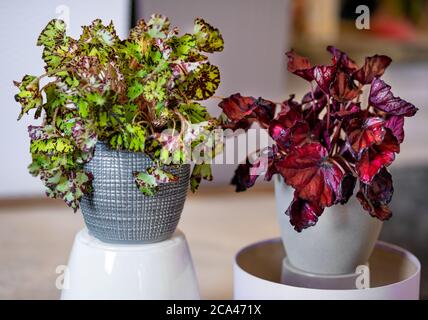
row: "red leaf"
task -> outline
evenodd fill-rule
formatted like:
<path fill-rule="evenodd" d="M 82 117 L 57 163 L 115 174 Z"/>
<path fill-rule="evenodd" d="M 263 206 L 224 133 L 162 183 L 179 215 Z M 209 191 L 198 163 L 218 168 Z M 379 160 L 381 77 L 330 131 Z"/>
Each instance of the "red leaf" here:
<path fill-rule="evenodd" d="M 375 78 L 381 77 L 384 73 L 386 69 L 390 64 L 392 62 L 391 58 L 384 55 L 375 55 L 371 57 L 366 57 L 365 61 L 365 65 L 354 73 L 354 78 L 362 84 L 370 84 L 373 80 Z"/>
<path fill-rule="evenodd" d="M 335 118 L 342 119 L 343 119 L 347 118 L 351 116 L 356 116 L 360 111 L 361 113 L 361 107 L 359 103 L 350 103 L 348 107 L 346 109 L 340 110 L 337 111 L 332 114 Z"/>
<path fill-rule="evenodd" d="M 255 106 L 254 111 L 255 117 L 260 125 L 264 128 L 268 128 L 270 123 L 273 119 L 275 115 L 276 104 L 268 100 L 266 100 L 260 97 L 255 102 L 256 108 Z"/>
<path fill-rule="evenodd" d="M 299 197 L 310 202 L 318 203 L 322 207 L 327 207 L 332 205 L 336 201 L 336 196 L 339 192 L 339 187 L 344 175 L 340 167 L 335 162 L 328 158 L 328 154 L 327 149 L 323 147 L 320 143 L 310 143 L 294 149 L 282 160 L 277 163 L 277 169 L 284 178 L 286 183 L 292 186 L 296 191 Z"/>
<path fill-rule="evenodd" d="M 308 58 L 297 55 L 294 50 L 292 50 L 286 53 L 286 54 L 288 58 L 288 62 L 287 67 L 288 67 L 288 71 L 297 75 L 303 78 L 308 81 L 310 81 L 314 80 L 313 73 L 313 69 L 310 62 Z"/>
<path fill-rule="evenodd" d="M 341 185 L 339 191 L 340 191 L 338 195 L 337 196 L 336 203 L 345 204 L 347 203 L 350 198 L 353 194 L 356 182 L 357 179 L 351 173 L 347 173 L 342 180 Z"/>
<path fill-rule="evenodd" d="M 252 97 L 244 97 L 237 93 L 223 100 L 219 103 L 219 107 L 223 109 L 223 111 L 227 116 L 231 120 L 236 122 L 241 120 L 252 113 L 255 108 L 257 107 L 255 103 L 256 99 Z"/>
<path fill-rule="evenodd" d="M 240 192 L 245 191 L 249 188 L 251 188 L 255 183 L 259 175 L 253 175 L 251 174 L 251 170 L 254 166 L 247 160 L 245 164 L 240 164 L 235 171 L 234 175 L 230 183 L 236 187 L 236 192 Z"/>
<path fill-rule="evenodd" d="M 333 56 L 333 64 L 338 66 L 337 67 L 346 73 L 351 73 L 358 69 L 358 65 L 353 60 L 349 58 L 347 54 L 333 46 L 328 46 L 327 49 Z"/>
<path fill-rule="evenodd" d="M 236 192 L 244 191 L 253 186 L 260 175 L 265 175 L 265 180 L 270 181 L 273 175 L 277 173 L 274 160 L 277 153 L 277 150 L 275 146 L 271 147 L 268 147 L 262 150 L 258 154 L 258 158 L 251 162 L 248 157 L 245 164 L 240 164 L 236 170 L 231 182 L 236 188 Z"/>
<path fill-rule="evenodd" d="M 383 140 L 385 135 L 384 120 L 378 117 L 370 117 L 363 121 L 361 119 L 355 118 L 350 121 L 348 128 L 349 131 L 348 138 L 351 148 L 354 154 L 359 159 L 363 151 L 374 144 L 380 144 Z"/>
<path fill-rule="evenodd" d="M 290 147 L 291 141 L 291 129 L 296 123 L 302 119 L 302 114 L 298 111 L 294 101 L 291 99 L 283 103 L 282 109 L 278 114 L 274 120 L 270 122 L 269 129 L 269 134 L 281 149 L 286 150 Z"/>
<path fill-rule="evenodd" d="M 358 96 L 361 92 L 356 86 L 350 76 L 344 72 L 338 72 L 330 90 L 331 95 L 340 102 L 347 102 L 352 100 Z"/>
<path fill-rule="evenodd" d="M 404 116 L 391 116 L 385 120 L 385 127 L 391 130 L 392 133 L 395 137 L 399 143 L 402 143 L 404 139 Z"/>
<path fill-rule="evenodd" d="M 336 69 L 335 66 L 316 66 L 313 70 L 313 76 L 319 87 L 324 93 L 329 94 L 329 89 L 333 80 L 334 80 L 335 76 Z"/>
<path fill-rule="evenodd" d="M 390 115 L 412 116 L 416 113 L 418 109 L 412 104 L 404 100 L 399 97 L 395 97 L 391 91 L 391 87 L 383 81 L 379 79 L 376 79 L 372 82 L 370 91 L 369 100 L 370 105 Z"/>
<path fill-rule="evenodd" d="M 294 227 L 296 231 L 300 232 L 304 229 L 315 225 L 318 221 L 318 217 L 323 213 L 323 209 L 315 203 L 312 203 L 301 199 L 295 194 L 294 198 L 288 209 L 287 209 L 286 213 L 290 218 L 290 222 Z"/>
<path fill-rule="evenodd" d="M 386 220 L 390 218 L 392 214 L 390 210 L 387 205 L 391 201 L 394 189 L 393 188 L 392 175 L 384 168 L 375 176 L 370 184 L 361 183 L 359 192 L 357 193 L 357 197 L 364 209 L 368 211 L 372 216 L 377 218 L 381 220 Z"/>
<path fill-rule="evenodd" d="M 356 167 L 358 175 L 360 179 L 363 183 L 371 183 L 373 178 L 381 169 L 390 165 L 394 161 L 395 157 L 395 153 L 399 153 L 400 149 L 398 142 L 392 134 L 387 130 L 382 144 L 378 145 L 374 145 L 368 149 L 363 152 L 361 158 L 357 163 Z"/>

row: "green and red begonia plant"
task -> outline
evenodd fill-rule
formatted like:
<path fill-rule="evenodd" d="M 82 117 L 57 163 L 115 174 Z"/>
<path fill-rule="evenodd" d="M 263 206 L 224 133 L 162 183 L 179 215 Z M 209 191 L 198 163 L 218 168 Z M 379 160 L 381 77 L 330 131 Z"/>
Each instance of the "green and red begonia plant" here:
<path fill-rule="evenodd" d="M 213 96 L 220 83 L 219 67 L 211 64 L 206 53 L 223 51 L 223 38 L 218 30 L 199 18 L 195 20 L 193 33 L 179 35 L 177 28 L 171 28 L 168 18 L 161 15 L 153 15 L 149 21 L 140 20 L 125 39 L 118 38 L 113 23 L 105 25 L 98 19 L 88 26 L 84 26 L 80 38 L 74 39 L 66 34 L 66 25 L 63 21 L 55 19 L 49 22 L 38 38 L 37 45 L 42 47 L 46 73 L 40 76 L 25 75 L 21 81 L 15 83 L 19 90 L 14 99 L 23 107 L 18 119 L 34 110 L 34 119 L 42 118 L 41 125 L 29 125 L 28 130 L 31 141 L 30 150 L 33 159 L 28 169 L 32 175 L 40 177 L 47 189 L 47 196 L 54 198 L 60 198 L 76 211 L 82 196 L 91 191 L 92 175 L 84 170 L 84 164 L 91 160 L 96 143 L 100 141 L 109 145 L 112 149 L 144 152 L 152 158 L 155 165 L 144 172 L 134 172 L 136 185 L 147 195 L 153 195 L 161 183 L 174 182 L 177 178 L 163 168 L 165 164 L 180 164 L 190 161 L 185 146 L 195 146 L 208 136 L 195 133 L 210 132 L 217 127 L 218 121 L 210 115 L 200 102 Z M 210 165 L 205 162 L 194 166 L 191 178 L 191 188 L 194 192 L 202 179 L 212 180 Z M 172 133 L 166 140 L 163 132 L 169 129 Z"/>

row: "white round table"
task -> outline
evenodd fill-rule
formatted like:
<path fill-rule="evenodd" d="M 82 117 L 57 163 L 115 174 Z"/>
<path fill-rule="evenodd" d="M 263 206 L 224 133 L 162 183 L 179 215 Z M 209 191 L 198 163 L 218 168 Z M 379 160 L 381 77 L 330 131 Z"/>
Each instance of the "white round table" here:
<path fill-rule="evenodd" d="M 161 242 L 146 244 L 118 244 L 104 243 L 90 235 L 86 227 L 76 235 L 64 279 L 61 299 L 200 299 L 196 275 L 194 269 L 192 260 L 185 236 L 181 231 L 177 230 L 172 238 Z"/>

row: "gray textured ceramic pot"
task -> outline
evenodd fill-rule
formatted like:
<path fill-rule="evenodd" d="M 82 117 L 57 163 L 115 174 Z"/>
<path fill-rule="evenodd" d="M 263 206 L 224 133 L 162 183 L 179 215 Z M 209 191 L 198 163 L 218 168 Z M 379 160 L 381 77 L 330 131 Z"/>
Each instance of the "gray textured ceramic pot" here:
<path fill-rule="evenodd" d="M 304 230 L 300 233 L 296 232 L 289 222 L 289 218 L 285 213 L 293 197 L 293 192 L 292 188 L 284 184 L 282 177 L 276 175 L 275 180 L 275 187 L 276 207 L 282 239 L 289 261 L 296 268 L 311 273 L 335 275 L 355 272 L 356 267 L 367 262 L 372 252 L 382 227 L 382 222 L 372 217 L 362 208 L 354 196 L 346 205 L 338 205 L 325 209 L 315 226 Z"/>
<path fill-rule="evenodd" d="M 142 171 L 154 164 L 147 154 L 113 150 L 103 143 L 97 143 L 93 159 L 85 165 L 85 169 L 93 174 L 93 192 L 83 197 L 81 203 L 81 207 L 85 222 L 90 234 L 103 241 L 108 242 L 139 243 L 148 243 L 161 241 L 170 238 L 176 229 L 182 212 L 188 189 L 190 172 L 190 165 L 186 165 L 166 167 L 166 169 L 179 176 L 179 181 L 160 186 L 159 191 L 153 196 L 146 196 L 138 190 L 133 177 L 133 172 Z"/>

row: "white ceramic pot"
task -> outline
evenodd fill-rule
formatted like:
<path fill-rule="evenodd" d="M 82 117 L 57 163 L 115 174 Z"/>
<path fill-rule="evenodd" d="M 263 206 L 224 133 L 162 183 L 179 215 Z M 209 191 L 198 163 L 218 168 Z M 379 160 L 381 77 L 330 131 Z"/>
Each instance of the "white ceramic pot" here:
<path fill-rule="evenodd" d="M 304 230 L 300 233 L 296 232 L 290 223 L 289 218 L 285 213 L 293 198 L 293 189 L 284 183 L 282 178 L 278 174 L 275 178 L 275 192 L 277 216 L 279 222 L 282 240 L 290 263 L 296 268 L 311 273 L 336 275 L 354 273 L 357 266 L 367 263 L 381 230 L 382 222 L 370 216 L 360 205 L 354 195 L 347 204 L 326 208 L 315 226 Z"/>

